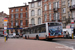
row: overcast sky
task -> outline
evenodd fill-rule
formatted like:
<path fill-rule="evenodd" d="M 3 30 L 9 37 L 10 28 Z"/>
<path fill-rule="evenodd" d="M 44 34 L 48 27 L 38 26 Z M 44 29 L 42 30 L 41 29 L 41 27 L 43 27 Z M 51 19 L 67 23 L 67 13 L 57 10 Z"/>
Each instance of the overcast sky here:
<path fill-rule="evenodd" d="M 1 0 L 0 3 L 0 12 L 5 11 L 3 12 L 9 15 L 9 9 L 10 7 L 19 6 L 23 6 L 25 4 L 22 4 L 26 2 L 28 5 L 28 2 L 31 2 L 33 0 Z"/>

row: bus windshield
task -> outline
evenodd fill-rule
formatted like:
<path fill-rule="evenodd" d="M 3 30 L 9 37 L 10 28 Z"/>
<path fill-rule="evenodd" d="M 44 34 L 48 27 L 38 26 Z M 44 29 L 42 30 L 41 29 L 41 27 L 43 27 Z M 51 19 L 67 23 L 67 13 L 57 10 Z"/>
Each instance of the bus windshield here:
<path fill-rule="evenodd" d="M 61 35 L 62 33 L 62 27 L 60 23 L 49 23 L 48 25 L 50 36 L 52 36 Z"/>
<path fill-rule="evenodd" d="M 48 23 L 48 26 L 61 26 L 61 24 L 59 23 Z"/>

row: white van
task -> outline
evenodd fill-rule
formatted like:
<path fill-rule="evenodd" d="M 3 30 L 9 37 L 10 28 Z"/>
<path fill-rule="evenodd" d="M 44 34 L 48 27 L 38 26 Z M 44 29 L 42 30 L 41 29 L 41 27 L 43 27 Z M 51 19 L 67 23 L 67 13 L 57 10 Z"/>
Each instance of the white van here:
<path fill-rule="evenodd" d="M 63 29 L 63 34 L 65 38 L 66 36 L 66 31 L 68 31 L 69 35 L 69 36 L 67 37 L 72 38 L 72 33 L 73 33 L 72 29 Z"/>

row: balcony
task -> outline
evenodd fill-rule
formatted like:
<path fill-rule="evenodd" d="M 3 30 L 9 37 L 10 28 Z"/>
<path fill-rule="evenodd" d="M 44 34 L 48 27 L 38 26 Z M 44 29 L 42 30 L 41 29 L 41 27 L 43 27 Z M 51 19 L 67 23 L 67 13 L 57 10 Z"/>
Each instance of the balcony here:
<path fill-rule="evenodd" d="M 71 5 L 73 6 L 70 6 L 70 11 L 75 10 L 75 5 Z"/>
<path fill-rule="evenodd" d="M 58 11 L 58 8 L 55 8 L 53 9 L 55 13 L 56 12 Z"/>

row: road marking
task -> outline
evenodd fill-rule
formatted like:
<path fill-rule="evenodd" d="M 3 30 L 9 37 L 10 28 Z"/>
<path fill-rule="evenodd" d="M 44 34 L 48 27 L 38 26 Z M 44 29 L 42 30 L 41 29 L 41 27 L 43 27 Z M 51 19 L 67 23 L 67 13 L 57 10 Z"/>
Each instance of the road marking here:
<path fill-rule="evenodd" d="M 57 46 L 56 48 L 61 48 L 70 49 L 75 50 L 73 46 L 70 46 L 70 47 L 63 44 L 58 43 L 54 42 L 52 43 L 56 43 L 56 44 L 64 46 L 64 47 Z"/>

